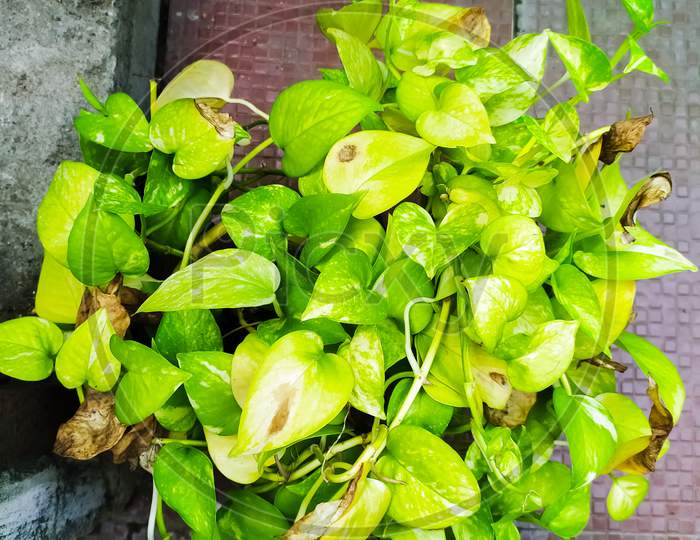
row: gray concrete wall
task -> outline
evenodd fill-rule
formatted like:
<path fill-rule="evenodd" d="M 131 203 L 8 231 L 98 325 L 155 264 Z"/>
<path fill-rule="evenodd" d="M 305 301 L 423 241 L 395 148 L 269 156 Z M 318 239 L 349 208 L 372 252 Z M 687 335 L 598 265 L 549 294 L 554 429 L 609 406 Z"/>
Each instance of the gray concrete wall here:
<path fill-rule="evenodd" d="M 146 96 L 148 79 L 154 76 L 161 0 L 0 0 L 0 321 L 31 312 L 42 252 L 35 231 L 35 211 L 61 159 L 79 159 L 81 153 L 71 124 L 83 101 L 76 81 L 81 74 L 101 98 L 116 89 L 127 91 L 138 100 Z M 127 466 L 112 466 L 107 462 L 73 463 L 49 455 L 57 424 L 71 416 L 77 406 L 76 396 L 50 381 L 29 384 L 9 381 L 0 375 L 0 539 L 71 539 L 90 533 L 106 508 L 121 508 L 135 495 L 150 488 L 142 485 L 145 474 L 130 473 Z"/>

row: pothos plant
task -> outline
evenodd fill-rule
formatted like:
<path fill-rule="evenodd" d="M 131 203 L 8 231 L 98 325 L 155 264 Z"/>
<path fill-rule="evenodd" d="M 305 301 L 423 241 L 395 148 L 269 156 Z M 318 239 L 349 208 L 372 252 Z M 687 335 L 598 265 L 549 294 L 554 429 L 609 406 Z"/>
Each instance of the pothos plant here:
<path fill-rule="evenodd" d="M 637 42 L 656 25 L 651 0 L 622 0 L 635 28 L 611 57 L 592 42 L 580 1 L 566 0 L 569 31 L 520 35 L 500 49 L 489 46 L 490 26 L 483 10 L 412 1 L 361 0 L 340 9 L 318 12 L 319 28 L 337 48 L 343 69 L 323 69 L 321 79 L 298 82 L 280 93 L 268 115 L 248 101 L 231 97 L 235 77 L 224 64 L 203 59 L 182 70 L 159 94 L 153 84 L 149 117 L 123 92 L 101 101 L 81 82 L 88 105 L 75 120 L 84 162 L 61 162 L 37 214 L 37 229 L 45 254 L 36 296 L 36 315 L 0 324 L 0 372 L 28 382 L 54 376 L 67 388 L 77 390 L 82 405 L 58 431 L 55 452 L 80 460 L 110 451 L 117 462 L 139 463 L 154 476 L 150 535 L 168 536 L 162 502 L 178 513 L 196 538 L 274 538 L 517 539 L 516 521 L 532 522 L 566 538 L 579 534 L 589 520 L 592 481 L 605 474 L 612 479 L 607 506 L 613 520 L 630 518 L 650 487 L 646 478 L 668 447 L 668 434 L 679 419 L 685 395 L 677 368 L 654 344 L 625 330 L 633 310 L 636 281 L 696 268 L 689 260 L 642 228 L 635 213 L 670 194 L 670 174 L 658 170 L 629 187 L 621 175 L 622 153 L 634 150 L 652 116 L 627 119 L 581 134 L 577 106 L 633 70 L 666 78 Z M 549 94 L 541 88 L 549 48 L 558 58 L 574 92 L 538 117 L 531 112 Z M 648 378 L 650 404 L 638 404 L 617 391 L 616 374 L 628 368 L 617 356 L 623 348 Z M 273 143 L 283 152 L 281 169 L 249 166 L 255 157 Z M 262 118 L 244 128 L 222 109 L 227 102 L 246 106 Z M 230 480 L 230 490 L 216 497 L 214 473 Z M 255 129 L 270 136 L 248 151 Z M 235 247 L 216 249 L 229 237 Z"/>

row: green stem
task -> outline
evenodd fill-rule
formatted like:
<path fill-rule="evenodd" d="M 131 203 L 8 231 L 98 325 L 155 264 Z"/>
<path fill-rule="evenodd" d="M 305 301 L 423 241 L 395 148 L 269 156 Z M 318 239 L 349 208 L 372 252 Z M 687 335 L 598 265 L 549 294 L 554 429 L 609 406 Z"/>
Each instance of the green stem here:
<path fill-rule="evenodd" d="M 75 388 L 78 396 L 79 402 L 81 405 L 83 404 L 85 400 L 84 393 L 82 386 L 79 386 Z"/>
<path fill-rule="evenodd" d="M 385 390 L 389 388 L 390 385 L 397 381 L 414 376 L 414 373 L 411 371 L 403 371 L 405 372 L 400 372 L 393 375 L 386 380 L 384 386 Z"/>
<path fill-rule="evenodd" d="M 302 500 L 296 516 L 294 522 L 300 520 L 306 513 L 308 507 L 316 493 L 324 481 L 323 475 L 319 475 L 319 476 L 308 491 Z"/>
<path fill-rule="evenodd" d="M 328 481 L 335 483 L 343 483 L 351 480 L 357 476 L 362 470 L 364 465 L 372 462 L 381 452 L 386 444 L 388 429 L 384 426 L 380 426 L 383 428 L 378 431 L 377 438 L 365 448 L 353 465 L 346 471 L 342 473 L 325 472 L 321 475 Z"/>
<path fill-rule="evenodd" d="M 200 440 L 181 439 L 169 438 L 156 438 L 153 440 L 154 444 L 161 444 L 163 445 L 173 443 L 178 443 L 187 446 L 206 447 L 208 442 Z"/>
<path fill-rule="evenodd" d="M 183 257 L 183 251 L 164 244 L 159 243 L 147 238 L 144 241 L 145 245 L 155 250 L 164 254 L 179 257 Z"/>
<path fill-rule="evenodd" d="M 550 86 L 547 88 L 547 92 L 551 94 L 554 91 L 569 80 L 569 74 L 567 71 L 562 77 Z"/>
<path fill-rule="evenodd" d="M 427 377 L 442 339 L 449 315 L 451 302 L 450 298 L 443 300 L 441 309 L 433 337 L 423 363 L 420 367 L 419 373 L 414 379 L 413 383 L 389 429 L 397 427 L 404 419 L 408 413 L 413 402 L 418 395 L 423 385 L 427 381 Z"/>
<path fill-rule="evenodd" d="M 276 297 L 274 297 L 272 301 L 272 304 L 275 312 L 278 318 L 284 318 L 284 313 Z"/>
<path fill-rule="evenodd" d="M 165 523 L 163 512 L 163 503 L 162 498 L 159 494 L 157 500 L 157 505 L 156 522 L 160 536 L 162 540 L 170 540 L 170 535 L 167 530 L 167 527 Z"/>
<path fill-rule="evenodd" d="M 573 395 L 572 389 L 569 382 L 567 377 L 566 374 L 563 374 L 560 379 L 560 381 L 564 389 L 569 396 Z"/>
<path fill-rule="evenodd" d="M 238 172 L 261 152 L 273 143 L 272 139 L 268 138 L 255 147 L 234 166 L 228 170 L 226 179 L 219 184 L 208 201 L 189 234 L 179 269 L 185 268 L 190 262 L 191 254 L 195 240 L 218 200 L 226 189 L 230 187 L 233 179 Z"/>
<path fill-rule="evenodd" d="M 223 222 L 219 222 L 211 228 L 203 235 L 198 243 L 193 246 L 192 252 L 191 256 L 196 259 L 206 249 L 227 233 Z"/>
<path fill-rule="evenodd" d="M 264 120 L 269 121 L 269 115 L 261 110 L 256 106 L 252 103 L 247 100 L 239 98 L 226 98 L 225 101 L 230 104 L 236 104 L 241 105 L 247 108 L 257 115 L 264 119 Z"/>

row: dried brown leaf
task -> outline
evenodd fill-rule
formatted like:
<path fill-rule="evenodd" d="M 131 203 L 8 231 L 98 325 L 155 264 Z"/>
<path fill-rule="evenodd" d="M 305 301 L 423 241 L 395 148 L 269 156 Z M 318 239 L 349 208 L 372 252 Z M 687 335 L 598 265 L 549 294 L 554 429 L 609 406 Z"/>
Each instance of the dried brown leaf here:
<path fill-rule="evenodd" d="M 53 450 L 58 455 L 79 460 L 87 460 L 101 453 L 111 449 L 119 442 L 127 428 L 118 421 L 114 412 L 115 403 L 113 393 L 100 393 L 90 390 L 86 394 L 84 403 L 80 406 L 73 417 L 59 427 Z"/>
<path fill-rule="evenodd" d="M 202 117 L 213 126 L 221 137 L 228 139 L 233 139 L 235 136 L 235 124 L 232 118 L 228 113 L 222 112 L 212 106 L 205 100 L 195 99 L 195 106 Z"/>
<path fill-rule="evenodd" d="M 122 276 L 119 274 L 106 286 L 104 291 L 96 287 L 86 289 L 80 306 L 76 320 L 76 327 L 83 323 L 91 315 L 100 309 L 105 308 L 113 328 L 120 337 L 124 337 L 130 324 L 130 317 L 128 311 L 123 305 L 120 299 L 120 292 L 122 288 Z"/>
<path fill-rule="evenodd" d="M 672 186 L 671 175 L 667 172 L 660 172 L 651 176 L 639 189 L 630 202 L 620 220 L 623 227 L 627 227 L 635 225 L 635 220 L 636 212 L 641 209 L 658 203 L 664 200 L 671 194 Z"/>
<path fill-rule="evenodd" d="M 152 463 L 147 460 L 142 460 L 142 455 L 148 451 L 155 435 L 156 425 L 155 416 L 150 416 L 140 423 L 130 426 L 119 442 L 112 449 L 113 459 L 114 463 L 123 463 L 128 461 L 133 469 L 140 465 L 147 469 Z"/>
<path fill-rule="evenodd" d="M 647 447 L 642 451 L 629 458 L 617 467 L 620 471 L 636 474 L 644 474 L 655 471 L 655 467 L 659 454 L 673 427 L 673 418 L 670 412 L 663 403 L 658 392 L 658 387 L 654 381 L 650 379 L 647 392 L 652 402 L 652 406 L 649 416 L 649 423 L 651 427 L 652 433 L 651 439 Z"/>
<path fill-rule="evenodd" d="M 463 10 L 455 16 L 449 19 L 445 25 L 441 25 L 447 30 L 459 34 L 478 47 L 488 47 L 490 42 L 491 32 L 491 27 L 485 11 L 482 7 L 471 7 Z"/>
<path fill-rule="evenodd" d="M 355 497 L 358 483 L 365 475 L 361 473 L 352 481 L 343 497 L 339 500 L 331 501 L 319 504 L 315 507 L 313 511 L 307 514 L 295 523 L 285 534 L 281 540 L 316 540 L 322 537 L 326 532 L 343 514 L 351 505 Z"/>
<path fill-rule="evenodd" d="M 608 165 L 613 163 L 619 153 L 630 152 L 638 145 L 644 134 L 646 127 L 650 124 L 653 119 L 653 113 L 649 115 L 626 119 L 613 123 L 609 131 L 604 134 L 602 138 L 602 147 L 599 160 Z"/>
<path fill-rule="evenodd" d="M 537 397 L 537 393 L 524 392 L 513 389 L 504 409 L 493 409 L 485 404 L 485 414 L 488 421 L 493 425 L 514 428 L 524 424 L 530 411 L 535 404 Z"/>

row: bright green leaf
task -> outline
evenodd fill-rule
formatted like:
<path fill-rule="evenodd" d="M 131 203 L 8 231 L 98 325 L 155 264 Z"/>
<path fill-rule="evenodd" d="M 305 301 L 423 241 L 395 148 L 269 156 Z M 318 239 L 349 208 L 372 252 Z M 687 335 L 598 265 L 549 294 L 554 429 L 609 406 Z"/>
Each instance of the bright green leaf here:
<path fill-rule="evenodd" d="M 34 309 L 38 316 L 55 323 L 75 324 L 77 312 L 82 300 L 85 286 L 76 279 L 70 271 L 55 260 L 49 253 L 45 253 L 38 281 Z"/>
<path fill-rule="evenodd" d="M 53 370 L 53 359 L 59 352 L 63 344 L 63 333 L 55 324 L 39 317 L 24 317 L 0 322 L 0 373 L 16 379 L 27 381 L 36 381 L 44 379 L 50 376 Z"/>
<path fill-rule="evenodd" d="M 624 521 L 632 516 L 649 491 L 649 482 L 644 476 L 638 475 L 628 475 L 614 478 L 609 492 L 607 498 L 607 506 L 608 512 L 611 518 L 616 521 Z"/>
<path fill-rule="evenodd" d="M 355 90 L 337 83 L 326 81 L 304 81 L 295 84 L 281 92 L 272 107 L 269 127 L 271 135 L 277 145 L 284 150 L 283 167 L 286 173 L 291 176 L 300 176 L 307 173 L 324 158 L 332 146 L 362 120 L 369 113 L 380 109 L 379 104 Z"/>
<path fill-rule="evenodd" d="M 221 213 L 221 218 L 227 232 L 237 247 L 262 255 L 268 259 L 273 260 L 275 251 L 271 244 L 280 249 L 286 249 L 286 240 L 282 226 L 282 222 L 286 213 L 299 199 L 299 194 L 283 185 L 264 185 L 256 188 L 235 198 L 224 207 Z"/>
<path fill-rule="evenodd" d="M 384 408 L 384 358 L 379 334 L 374 326 L 358 326 L 351 341 L 346 345 L 339 348 L 338 355 L 344 358 L 350 366 L 354 375 L 355 384 L 349 400 L 351 405 L 357 409 L 370 415 L 381 419 L 385 419 Z"/>
<path fill-rule="evenodd" d="M 337 355 L 324 353 L 322 339 L 312 332 L 301 331 L 287 334 L 271 346 L 264 361 L 253 378 L 243 408 L 238 437 L 238 443 L 231 455 L 258 453 L 284 447 L 310 435 L 325 425 L 339 413 L 350 398 L 354 383 L 353 373 L 348 363 Z"/>
<path fill-rule="evenodd" d="M 374 100 L 380 100 L 384 90 L 384 76 L 379 64 L 370 48 L 360 39 L 338 28 L 331 28 L 326 31 L 335 43 L 350 87 L 368 96 Z"/>
<path fill-rule="evenodd" d="M 390 208 L 411 194 L 418 186 L 422 178 L 434 147 L 421 139 L 400 133 L 385 131 L 362 131 L 348 136 L 337 142 L 329 151 L 324 166 L 324 181 L 329 190 L 334 193 L 362 193 L 363 197 L 354 211 L 353 216 L 359 219 L 370 218 Z"/>
<path fill-rule="evenodd" d="M 185 310 L 179 311 L 167 312 L 163 314 L 154 338 L 154 348 L 172 363 L 177 365 L 177 353 L 200 351 L 223 351 L 223 345 L 222 336 L 216 321 L 209 310 Z"/>
<path fill-rule="evenodd" d="M 162 407 L 181 384 L 190 378 L 190 374 L 174 366 L 165 358 L 148 347 L 134 341 L 125 341 L 116 336 L 112 336 L 110 343 L 111 352 L 128 371 L 121 380 L 116 391 L 116 414 L 120 421 L 127 425 L 137 424 Z"/>
<path fill-rule="evenodd" d="M 280 281 L 279 273 L 274 264 L 257 254 L 239 249 L 224 249 L 212 253 L 168 277 L 160 286 L 139 308 L 139 312 L 168 311 L 176 311 L 190 309 L 204 309 L 253 307 L 271 303 Z"/>

